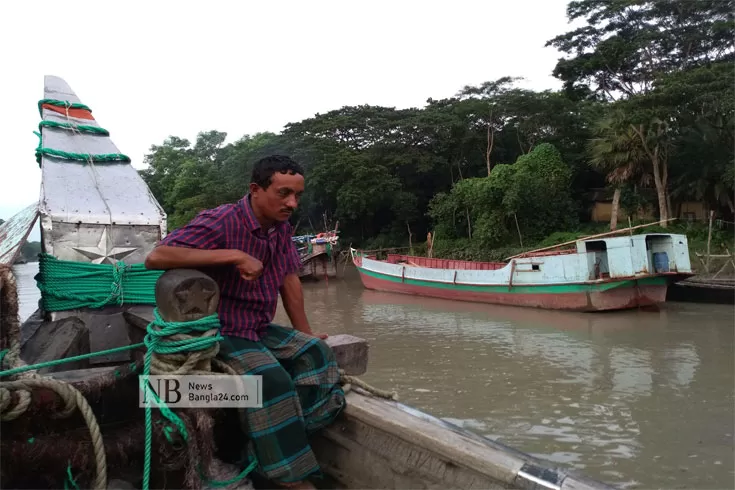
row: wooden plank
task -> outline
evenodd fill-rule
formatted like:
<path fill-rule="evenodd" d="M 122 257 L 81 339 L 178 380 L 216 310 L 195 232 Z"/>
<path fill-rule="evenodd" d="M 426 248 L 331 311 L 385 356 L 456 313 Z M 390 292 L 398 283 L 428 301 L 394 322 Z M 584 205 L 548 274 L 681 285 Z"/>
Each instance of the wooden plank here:
<path fill-rule="evenodd" d="M 22 346 L 20 355 L 22 360 L 31 365 L 79 355 L 90 353 L 90 334 L 84 322 L 76 317 L 68 317 L 57 321 L 42 324 Z M 69 363 L 39 369 L 37 373 L 42 374 L 63 370 L 86 368 L 89 364 L 89 360 L 82 360 Z"/>
<path fill-rule="evenodd" d="M 109 372 L 113 371 L 118 367 L 114 366 L 107 366 L 103 367 L 98 367 L 94 368 L 70 370 L 60 371 L 48 374 L 49 377 L 69 383 L 77 383 L 108 374 Z"/>
<path fill-rule="evenodd" d="M 364 374 L 367 370 L 369 346 L 367 340 L 347 334 L 341 334 L 328 337 L 325 341 L 331 348 L 335 354 L 339 367 L 344 370 L 346 375 L 358 376 Z"/>

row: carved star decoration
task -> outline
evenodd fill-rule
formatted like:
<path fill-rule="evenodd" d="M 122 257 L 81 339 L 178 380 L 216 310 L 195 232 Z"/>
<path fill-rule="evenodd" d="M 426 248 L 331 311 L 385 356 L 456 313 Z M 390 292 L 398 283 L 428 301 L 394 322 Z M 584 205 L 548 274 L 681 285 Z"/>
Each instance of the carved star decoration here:
<path fill-rule="evenodd" d="M 182 314 L 187 316 L 197 314 L 205 314 L 209 312 L 212 306 L 211 301 L 215 295 L 215 291 L 205 288 L 200 281 L 195 281 L 190 288 L 174 292 L 179 302 L 179 310 Z"/>
<path fill-rule="evenodd" d="M 71 247 L 76 251 L 88 258 L 91 263 L 98 264 L 105 262 L 113 264 L 121 260 L 135 252 L 139 248 L 133 247 L 113 247 L 107 232 L 107 228 L 104 228 L 101 236 L 99 242 L 96 247 Z"/>

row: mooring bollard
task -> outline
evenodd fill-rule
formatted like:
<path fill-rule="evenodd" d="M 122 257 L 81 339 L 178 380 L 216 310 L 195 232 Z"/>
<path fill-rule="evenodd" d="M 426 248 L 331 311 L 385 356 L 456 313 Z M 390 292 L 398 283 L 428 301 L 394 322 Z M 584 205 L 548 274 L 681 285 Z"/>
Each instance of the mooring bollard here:
<path fill-rule="evenodd" d="M 157 307 L 162 319 L 167 322 L 185 322 L 198 320 L 216 313 L 220 297 L 220 291 L 216 282 L 209 276 L 199 271 L 191 269 L 173 269 L 165 272 L 156 282 L 155 293 Z M 211 371 L 211 362 L 208 358 L 198 362 L 194 368 L 198 370 Z"/>

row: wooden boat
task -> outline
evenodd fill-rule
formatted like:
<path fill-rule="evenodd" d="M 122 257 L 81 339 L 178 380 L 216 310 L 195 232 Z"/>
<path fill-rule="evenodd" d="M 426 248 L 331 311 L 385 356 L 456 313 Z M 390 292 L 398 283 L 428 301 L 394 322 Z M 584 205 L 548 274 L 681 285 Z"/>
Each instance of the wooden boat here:
<path fill-rule="evenodd" d="M 299 250 L 302 266 L 298 276 L 303 279 L 318 280 L 322 278 L 335 278 L 337 275 L 337 259 L 339 252 L 339 243 L 337 231 L 336 230 L 315 235 L 293 236 L 293 241 L 299 245 Z"/>
<path fill-rule="evenodd" d="M 669 290 L 667 297 L 667 301 L 676 301 L 711 304 L 735 305 L 735 278 L 719 278 L 694 276 L 694 277 L 684 280 L 672 285 Z"/>
<path fill-rule="evenodd" d="M 166 215 L 128 161 L 120 157 L 101 163 L 95 155 L 120 155 L 106 134 L 73 125 L 97 126 L 97 122 L 61 78 L 47 76 L 44 98 L 62 101 L 39 104 L 43 120 L 73 124 L 70 126 L 43 125 L 41 147 L 55 150 L 38 152 L 43 174 L 42 197 L 35 209 L 4 224 L 3 258 L 15 256 L 30 227 L 40 217 L 44 257 L 37 278 L 43 296 L 39 310 L 21 325 L 19 321 L 17 290 L 10 261 L 0 265 L 0 478 L 3 488 L 269 488 L 269 482 L 260 482 L 238 458 L 243 437 L 230 409 L 172 408 L 183 428 L 170 424 L 171 416 L 152 408 L 150 425 L 139 402 L 144 357 L 153 344 L 155 313 L 170 322 L 197 321 L 216 312 L 220 293 L 215 282 L 200 271 L 174 270 L 159 274 L 155 282 L 140 287 L 138 300 L 131 292 L 133 276 L 150 272 L 139 268 L 145 256 L 166 233 Z M 328 340 L 344 373 L 342 382 L 347 395 L 347 408 L 331 426 L 314 435 L 312 444 L 327 480 L 314 482 L 325 488 L 499 488 L 601 490 L 611 487 L 560 468 L 396 402 L 392 395 L 364 384 L 356 377 L 366 372 L 369 346 L 365 340 L 340 334 Z M 208 372 L 217 370 L 217 348 L 171 355 L 155 354 L 158 360 L 186 373 L 186 365 Z M 51 265 L 86 270 L 51 283 Z M 88 286 L 94 277 L 113 286 L 102 302 Z M 179 340 L 201 340 L 207 333 L 177 333 Z M 60 160 L 58 152 L 81 155 L 90 161 Z M 150 479 L 142 478 L 146 467 L 150 468 Z M 167 372 L 154 367 L 150 374 Z"/>
<path fill-rule="evenodd" d="M 543 250 L 510 258 L 509 262 L 482 262 L 442 259 L 390 254 L 383 260 L 351 248 L 352 259 L 359 272 L 363 285 L 368 289 L 464 301 L 471 301 L 505 305 L 576 311 L 602 311 L 657 306 L 665 302 L 668 286 L 692 275 L 686 235 L 652 233 L 617 237 L 605 236 L 576 240 L 573 250 Z"/>

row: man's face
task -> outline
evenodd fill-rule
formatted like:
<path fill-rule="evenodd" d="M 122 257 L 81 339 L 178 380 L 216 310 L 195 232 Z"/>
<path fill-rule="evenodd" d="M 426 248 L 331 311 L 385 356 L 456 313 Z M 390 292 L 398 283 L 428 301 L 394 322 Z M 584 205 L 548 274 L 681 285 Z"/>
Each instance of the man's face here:
<path fill-rule="evenodd" d="M 266 190 L 253 183 L 250 184 L 250 191 L 253 199 L 265 218 L 275 221 L 284 221 L 288 220 L 297 207 L 300 198 L 304 190 L 304 178 L 302 175 L 276 172 L 271 176 L 271 183 Z"/>

